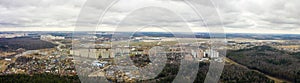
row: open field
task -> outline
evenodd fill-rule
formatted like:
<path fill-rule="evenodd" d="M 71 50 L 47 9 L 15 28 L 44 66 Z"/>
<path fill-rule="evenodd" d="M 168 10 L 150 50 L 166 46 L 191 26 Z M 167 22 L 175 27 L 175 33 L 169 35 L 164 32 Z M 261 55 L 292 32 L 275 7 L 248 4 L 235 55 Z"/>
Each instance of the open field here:
<path fill-rule="evenodd" d="M 4 60 L 0 60 L 0 72 L 3 72 L 7 67 L 9 63 L 9 62 Z"/>

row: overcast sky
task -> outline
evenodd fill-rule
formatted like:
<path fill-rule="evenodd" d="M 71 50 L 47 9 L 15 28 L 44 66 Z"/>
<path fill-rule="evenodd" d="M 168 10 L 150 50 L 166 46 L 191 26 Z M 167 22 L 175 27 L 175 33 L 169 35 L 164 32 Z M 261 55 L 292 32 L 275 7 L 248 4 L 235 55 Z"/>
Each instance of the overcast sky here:
<path fill-rule="evenodd" d="M 157 28 L 164 27 L 168 27 L 177 28 L 182 30 L 188 28 L 195 32 L 204 32 L 208 31 L 207 28 L 216 27 L 223 27 L 225 33 L 277 33 L 300 34 L 300 0 L 189 0 L 199 2 L 199 4 L 193 5 L 198 10 L 197 14 L 190 4 L 180 0 L 121 0 L 111 5 L 111 7 L 102 18 L 102 23 L 99 30 L 108 31 L 116 30 L 116 28 L 129 27 L 147 27 L 146 31 L 161 31 Z M 79 24 L 86 28 L 93 28 L 98 22 L 94 20 L 99 18 L 100 12 L 104 10 L 108 5 L 103 2 L 108 0 L 96 0 L 91 3 L 85 3 L 87 0 L 8 0 L 0 0 L 0 31 L 73 31 L 75 27 L 78 17 L 80 17 Z M 199 18 L 199 10 L 200 14 L 203 18 Z M 84 10 L 81 9 L 85 6 Z"/>

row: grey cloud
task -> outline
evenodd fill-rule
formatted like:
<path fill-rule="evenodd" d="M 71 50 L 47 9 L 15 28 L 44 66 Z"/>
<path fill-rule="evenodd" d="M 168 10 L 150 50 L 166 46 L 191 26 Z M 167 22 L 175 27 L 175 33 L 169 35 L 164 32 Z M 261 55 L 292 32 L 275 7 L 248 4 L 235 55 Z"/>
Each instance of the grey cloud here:
<path fill-rule="evenodd" d="M 228 21 L 233 22 L 234 20 L 234 23 L 226 24 L 224 24 L 225 27 L 232 28 L 240 28 L 240 29 L 252 27 L 257 28 L 261 28 L 273 30 L 281 30 L 285 31 L 291 29 L 295 29 L 299 28 L 300 20 L 297 20 L 300 18 L 299 14 L 300 16 L 299 10 L 296 10 L 298 6 L 299 9 L 299 0 L 288 0 L 290 1 L 282 0 L 275 0 L 277 1 L 271 0 L 233 0 L 229 1 L 219 0 L 212 0 L 216 2 L 220 9 L 222 18 L 224 22 Z M 250 20 L 248 21 L 242 21 L 244 20 Z M 252 24 L 254 23 L 255 25 Z"/>
<path fill-rule="evenodd" d="M 16 24 L 17 26 L 14 27 L 50 27 L 54 26 L 59 27 L 64 27 L 72 25 L 74 25 L 75 19 L 76 21 L 76 16 L 79 11 L 80 7 L 79 5 L 81 5 L 83 1 L 79 1 L 65 0 L 61 1 L 55 0 L 29 0 L 25 1 L 19 0 L 0 0 L 0 22 Z M 2 24 L 1 23 L 1 27 L 9 27 Z"/>
<path fill-rule="evenodd" d="M 166 11 L 159 11 L 153 10 L 152 12 L 146 11 L 141 11 L 136 14 L 134 18 L 139 18 L 126 23 L 122 25 L 138 27 L 146 25 L 146 23 L 163 25 L 164 26 L 180 27 L 186 23 L 191 23 L 195 27 L 211 26 L 215 27 L 236 28 L 242 29 L 251 28 L 259 28 L 279 30 L 300 29 L 300 12 L 298 8 L 300 8 L 300 0 L 275 0 L 277 1 L 271 0 L 190 0 L 191 4 L 200 9 L 199 14 L 203 17 L 201 18 L 197 15 L 194 10 L 190 8 L 184 0 L 121 0 L 113 5 L 108 11 L 103 10 L 111 4 L 108 4 L 117 0 L 86 0 L 90 2 L 85 3 L 85 0 L 28 0 L 24 1 L 20 0 L 0 0 L 0 27 L 65 27 L 74 26 L 77 22 L 77 26 L 94 27 L 97 25 L 100 17 L 103 12 L 107 12 L 103 18 L 103 24 L 112 27 L 116 26 L 120 22 L 137 7 L 151 4 L 153 5 L 173 8 L 175 13 L 185 19 L 185 21 L 179 20 L 175 17 L 169 16 Z M 83 5 L 84 9 L 80 10 Z M 78 14 L 80 18 L 77 18 Z M 220 20 L 220 19 L 222 19 L 222 24 Z M 142 4 L 147 3 L 149 4 Z"/>

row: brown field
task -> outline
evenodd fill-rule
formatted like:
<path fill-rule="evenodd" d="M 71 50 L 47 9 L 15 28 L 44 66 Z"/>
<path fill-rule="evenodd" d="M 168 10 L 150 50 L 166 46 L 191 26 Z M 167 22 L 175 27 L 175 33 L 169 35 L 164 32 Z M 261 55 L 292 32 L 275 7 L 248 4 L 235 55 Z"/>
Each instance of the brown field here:
<path fill-rule="evenodd" d="M 0 72 L 4 72 L 4 71 L 7 67 L 9 63 L 9 62 L 4 60 L 0 60 Z"/>
<path fill-rule="evenodd" d="M 5 57 L 16 54 L 16 52 L 0 52 L 0 57 Z"/>
<path fill-rule="evenodd" d="M 280 46 L 277 47 L 281 48 L 287 48 L 291 49 L 296 48 L 300 48 L 300 45 L 284 45 Z"/>

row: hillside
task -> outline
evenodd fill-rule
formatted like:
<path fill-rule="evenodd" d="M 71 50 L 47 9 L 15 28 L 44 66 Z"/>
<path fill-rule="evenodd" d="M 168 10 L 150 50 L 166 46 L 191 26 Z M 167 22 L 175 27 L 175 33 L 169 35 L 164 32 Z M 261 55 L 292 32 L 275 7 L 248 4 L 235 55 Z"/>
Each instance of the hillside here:
<path fill-rule="evenodd" d="M 288 80 L 292 82 L 300 82 L 300 68 L 299 70 L 300 62 L 299 53 L 292 53 L 284 51 L 278 50 L 269 46 L 257 46 L 252 48 L 239 50 L 231 51 L 228 52 L 227 56 L 231 59 L 235 61 L 252 69 L 255 69 L 260 71 L 269 75 Z"/>
<path fill-rule="evenodd" d="M 12 51 L 16 50 L 20 48 L 23 48 L 27 50 L 33 50 L 47 48 L 52 48 L 56 46 L 56 45 L 49 42 L 34 38 L 0 38 L 0 51 Z"/>

